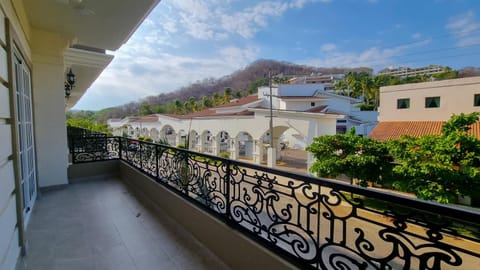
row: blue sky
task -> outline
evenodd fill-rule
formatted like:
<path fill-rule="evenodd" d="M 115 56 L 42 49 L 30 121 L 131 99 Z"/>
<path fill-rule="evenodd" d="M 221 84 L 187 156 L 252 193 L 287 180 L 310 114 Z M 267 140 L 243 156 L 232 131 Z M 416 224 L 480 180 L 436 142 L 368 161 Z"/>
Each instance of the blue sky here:
<path fill-rule="evenodd" d="M 115 58 L 77 104 L 74 109 L 96 110 L 139 100 L 147 96 L 173 91 L 188 84 L 208 78 L 217 78 L 231 73 L 258 59 L 271 59 L 321 67 L 349 67 L 368 66 L 377 71 L 385 67 L 411 66 L 416 67 L 431 64 L 439 64 L 457 68 L 468 66 L 480 66 L 480 1 L 476 0 L 291 0 L 265 1 L 240 0 L 162 0 L 127 43 L 114 53 Z"/>

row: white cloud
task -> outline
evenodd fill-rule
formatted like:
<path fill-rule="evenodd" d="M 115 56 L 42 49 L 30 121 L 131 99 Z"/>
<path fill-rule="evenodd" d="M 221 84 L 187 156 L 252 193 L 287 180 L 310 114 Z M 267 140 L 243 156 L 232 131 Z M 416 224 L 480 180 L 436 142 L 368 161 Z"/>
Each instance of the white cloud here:
<path fill-rule="evenodd" d="M 330 0 L 294 0 L 289 3 L 290 8 L 291 7 L 298 8 L 303 8 L 304 5 L 310 3 L 318 2 L 322 2 L 327 3 L 332 1 Z"/>
<path fill-rule="evenodd" d="M 467 46 L 476 44 L 480 43 L 480 36 L 478 32 L 480 31 L 480 22 L 476 21 L 475 14 L 473 11 L 468 11 L 467 13 L 456 16 L 450 18 L 446 26 L 446 27 L 454 36 L 457 40 L 457 46 Z"/>
<path fill-rule="evenodd" d="M 412 34 L 412 38 L 414 39 L 418 39 L 422 38 L 422 34 L 417 32 L 417 33 Z"/>
<path fill-rule="evenodd" d="M 332 43 L 326 43 L 321 46 L 321 51 L 325 52 L 329 52 L 337 50 L 336 49 L 336 45 Z"/>
<path fill-rule="evenodd" d="M 77 105 L 75 109 L 99 109 L 109 106 L 124 104 L 130 101 L 135 101 L 150 95 L 155 95 L 172 91 L 204 78 L 219 77 L 229 74 L 250 63 L 258 57 L 259 49 L 254 47 L 239 48 L 231 46 L 219 49 L 215 56 L 197 58 L 181 56 L 165 53 L 156 53 L 154 57 L 137 53 L 140 49 L 137 44 L 126 43 L 117 53 L 114 60 L 110 67 L 105 70 Z"/>
<path fill-rule="evenodd" d="M 170 11 L 168 20 L 162 27 L 168 31 L 172 30 L 177 31 L 183 31 L 193 38 L 203 40 L 219 40 L 227 38 L 228 34 L 236 34 L 246 39 L 252 38 L 258 31 L 267 27 L 270 19 L 274 17 L 280 17 L 289 9 L 295 8 L 300 9 L 309 3 L 320 2 L 328 3 L 332 0 L 312 0 L 268 1 L 261 1 L 257 2 L 240 10 L 232 10 L 230 1 L 200 0 L 177 0 L 166 3 L 169 7 Z"/>
<path fill-rule="evenodd" d="M 327 56 L 319 59 L 303 61 L 305 64 L 326 67 L 351 67 L 368 66 L 377 69 L 394 64 L 398 64 L 396 57 L 402 56 L 400 55 L 406 52 L 410 49 L 424 46 L 431 42 L 430 38 L 421 41 L 405 45 L 388 48 L 371 47 L 359 52 L 347 51 L 340 51 L 336 46 L 334 50 L 330 50 Z M 323 45 L 327 45 L 326 48 L 332 48 L 328 43 Z"/>

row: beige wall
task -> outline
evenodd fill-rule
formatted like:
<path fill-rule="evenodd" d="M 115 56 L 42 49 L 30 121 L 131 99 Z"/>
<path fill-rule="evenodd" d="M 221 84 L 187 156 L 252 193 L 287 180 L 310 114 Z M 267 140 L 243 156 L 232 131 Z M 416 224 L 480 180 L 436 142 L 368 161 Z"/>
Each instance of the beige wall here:
<path fill-rule="evenodd" d="M 14 142 L 10 123 L 14 121 L 11 112 L 10 99 L 12 95 L 10 91 L 6 86 L 8 82 L 7 54 L 5 45 L 6 41 L 4 18 L 4 14 L 0 10 L 0 39 L 1 43 L 0 50 L 0 137 L 1 141 L 0 146 L 0 269 L 14 269 L 16 261 L 20 251 L 18 241 L 17 216 L 17 205 L 15 189 L 15 180 L 14 167 L 12 159 L 13 149 Z"/>
<path fill-rule="evenodd" d="M 467 113 L 476 111 L 480 111 L 480 107 L 473 107 L 474 98 L 474 94 L 480 94 L 480 77 L 465 78 L 412 84 L 393 86 L 381 87 L 380 92 L 380 98 L 381 102 L 379 110 L 379 121 L 444 121 L 449 119 L 452 114 Z M 425 97 L 440 96 L 440 108 L 425 108 Z M 406 109 L 397 109 L 397 99 L 410 98 L 410 108 Z"/>

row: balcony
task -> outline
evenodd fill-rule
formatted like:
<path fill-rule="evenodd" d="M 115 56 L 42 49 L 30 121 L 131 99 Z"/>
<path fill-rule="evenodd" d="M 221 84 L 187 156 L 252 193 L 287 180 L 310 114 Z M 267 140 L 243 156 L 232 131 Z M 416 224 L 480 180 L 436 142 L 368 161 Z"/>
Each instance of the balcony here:
<path fill-rule="evenodd" d="M 480 216 L 479 212 L 414 199 L 384 192 L 258 166 L 165 146 L 125 138 L 83 134 L 79 136 L 70 136 L 69 143 L 73 164 L 69 175 L 82 178 L 64 189 L 45 192 L 37 204 L 27 235 L 30 244 L 24 262 L 42 260 L 50 255 L 59 269 L 75 269 L 61 264 L 66 263 L 78 264 L 80 269 L 86 269 L 82 263 L 88 266 L 109 265 L 135 266 L 127 269 L 151 269 L 140 264 L 153 265 L 160 269 L 164 264 L 183 269 L 290 269 L 298 267 L 304 269 L 475 269 L 480 263 Z M 36 250 L 47 254 L 36 257 Z"/>
<path fill-rule="evenodd" d="M 230 269 L 166 214 L 147 201 L 140 198 L 135 192 L 116 177 L 105 176 L 84 178 L 63 188 L 45 191 L 37 201 L 27 232 L 27 254 L 17 266 L 17 270 L 86 269 L 113 269 L 117 270 L 150 269 Z"/>

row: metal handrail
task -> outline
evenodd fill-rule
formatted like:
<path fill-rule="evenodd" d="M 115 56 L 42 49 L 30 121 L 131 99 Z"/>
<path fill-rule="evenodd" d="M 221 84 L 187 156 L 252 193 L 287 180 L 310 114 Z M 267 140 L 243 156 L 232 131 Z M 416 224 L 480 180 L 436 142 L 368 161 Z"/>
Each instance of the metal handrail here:
<path fill-rule="evenodd" d="M 444 267 L 463 267 L 470 265 L 480 265 L 480 212 L 468 209 L 421 200 L 393 193 L 356 186 L 328 179 L 308 176 L 178 148 L 126 138 L 86 136 L 82 138 L 72 137 L 74 147 L 72 154 L 74 163 L 116 159 L 124 161 L 189 201 L 198 205 L 221 220 L 301 267 L 316 269 L 330 269 L 336 259 L 346 263 L 372 266 L 377 269 L 396 268 L 398 263 L 409 268 L 430 269 L 440 269 Z"/>

